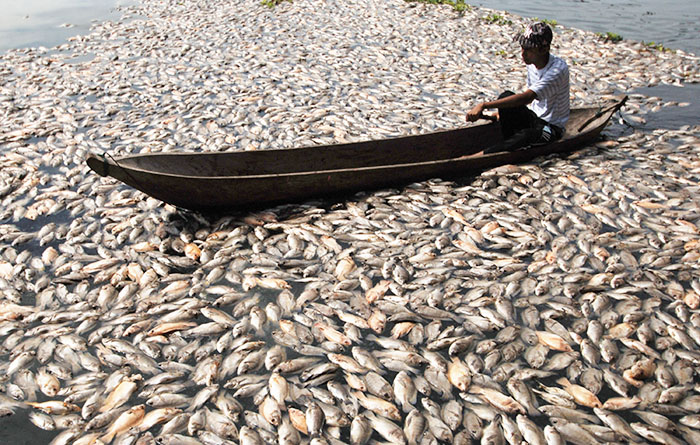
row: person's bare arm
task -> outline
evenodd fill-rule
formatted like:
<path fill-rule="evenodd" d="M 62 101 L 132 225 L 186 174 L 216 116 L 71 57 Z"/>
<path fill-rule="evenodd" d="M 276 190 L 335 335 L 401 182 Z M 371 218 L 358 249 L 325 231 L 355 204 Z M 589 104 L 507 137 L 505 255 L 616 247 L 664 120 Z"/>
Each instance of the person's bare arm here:
<path fill-rule="evenodd" d="M 500 108 L 512 108 L 529 104 L 536 98 L 536 94 L 532 90 L 528 89 L 526 91 L 499 99 L 493 101 L 480 103 L 467 112 L 467 116 L 466 117 L 468 122 L 473 122 L 482 118 L 483 118 L 483 111 L 487 109 Z"/>

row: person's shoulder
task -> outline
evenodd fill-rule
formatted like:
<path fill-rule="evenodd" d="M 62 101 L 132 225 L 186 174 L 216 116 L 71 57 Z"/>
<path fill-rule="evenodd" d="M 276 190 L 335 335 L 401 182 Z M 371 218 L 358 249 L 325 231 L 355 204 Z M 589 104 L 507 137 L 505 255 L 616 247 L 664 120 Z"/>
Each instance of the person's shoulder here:
<path fill-rule="evenodd" d="M 552 75 L 557 76 L 564 76 L 568 75 L 569 71 L 569 67 L 565 60 L 557 56 L 550 54 L 551 62 L 551 68 Z"/>
<path fill-rule="evenodd" d="M 564 66 L 568 68 L 568 65 L 566 61 L 562 58 L 556 55 L 550 54 L 550 56 L 552 59 L 552 63 L 561 67 L 562 66 Z"/>

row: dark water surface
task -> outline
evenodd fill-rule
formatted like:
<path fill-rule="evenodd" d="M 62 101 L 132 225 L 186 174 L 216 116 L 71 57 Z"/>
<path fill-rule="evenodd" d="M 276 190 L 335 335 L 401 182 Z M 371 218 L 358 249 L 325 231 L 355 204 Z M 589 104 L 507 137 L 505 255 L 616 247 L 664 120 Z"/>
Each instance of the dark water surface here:
<path fill-rule="evenodd" d="M 477 0 L 469 3 L 493 9 L 508 11 L 524 17 L 537 17 L 541 19 L 555 20 L 561 25 L 602 33 L 612 32 L 620 35 L 625 39 L 660 43 L 669 48 L 678 49 L 695 54 L 700 56 L 700 0 L 527 0 Z"/>
<path fill-rule="evenodd" d="M 45 431 L 33 425 L 28 417 L 28 410 L 18 410 L 16 414 L 0 420 L 0 445 L 39 445 L 48 444 L 60 431 Z"/>
<path fill-rule="evenodd" d="M 700 125 L 700 84 L 688 84 L 682 87 L 667 85 L 659 85 L 652 87 L 639 89 L 634 92 L 653 97 L 660 97 L 666 101 L 679 103 L 682 106 L 671 106 L 662 108 L 659 112 L 651 113 L 644 116 L 645 121 L 644 128 L 649 129 L 655 129 L 659 128 L 668 129 L 678 129 L 685 125 Z"/>

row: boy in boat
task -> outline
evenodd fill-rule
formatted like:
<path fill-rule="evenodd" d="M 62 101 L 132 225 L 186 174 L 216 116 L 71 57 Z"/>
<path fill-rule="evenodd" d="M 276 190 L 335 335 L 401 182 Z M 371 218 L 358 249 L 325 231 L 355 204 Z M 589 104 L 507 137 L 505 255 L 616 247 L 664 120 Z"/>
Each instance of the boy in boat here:
<path fill-rule="evenodd" d="M 484 153 L 511 151 L 534 144 L 546 144 L 561 138 L 568 120 L 570 107 L 569 100 L 569 70 L 565 61 L 549 53 L 553 35 L 551 28 L 544 22 L 530 24 L 525 32 L 515 36 L 514 40 L 520 44 L 522 58 L 527 67 L 527 86 L 525 91 L 517 94 L 507 91 L 501 94 L 497 100 L 480 103 L 469 110 L 466 117 L 469 123 L 485 117 L 483 113 L 485 109 L 497 109 L 503 137 L 503 142 L 486 149 Z"/>

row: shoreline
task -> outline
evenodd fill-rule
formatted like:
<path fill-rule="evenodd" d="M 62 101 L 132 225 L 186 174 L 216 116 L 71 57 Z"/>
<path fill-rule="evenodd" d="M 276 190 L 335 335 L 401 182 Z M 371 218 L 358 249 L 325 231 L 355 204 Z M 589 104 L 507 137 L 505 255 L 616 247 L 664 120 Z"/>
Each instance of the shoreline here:
<path fill-rule="evenodd" d="M 31 45 L 13 46 L 0 50 L 4 52 L 29 48 L 48 48 L 59 45 L 69 38 L 72 31 L 67 31 L 58 32 L 58 28 L 69 28 L 82 34 L 89 33 L 90 24 L 107 21 L 111 18 L 118 18 L 120 11 L 135 4 L 133 0 L 114 0 L 118 3 L 95 18 L 90 19 L 88 24 L 85 18 L 72 15 L 61 15 L 66 20 L 53 18 L 53 26 L 57 28 L 53 33 L 62 35 L 44 39 L 43 44 Z M 583 22 L 579 25 L 572 23 L 568 11 L 564 10 L 558 13 L 550 22 L 557 23 L 556 18 L 561 18 L 561 25 L 578 29 L 584 29 L 594 33 L 599 36 L 611 36 L 628 40 L 632 42 L 640 42 L 644 43 L 652 48 L 669 51 L 680 51 L 692 56 L 694 51 L 687 48 L 681 48 L 676 45 L 676 40 L 668 41 L 660 37 L 656 39 L 640 38 L 633 33 L 631 37 L 627 36 L 629 29 L 604 28 L 601 24 L 595 21 L 589 22 Z M 449 0 L 442 0 L 446 6 L 451 6 L 458 12 L 473 8 L 479 8 L 483 10 L 491 10 L 495 12 L 493 21 L 502 17 L 500 13 L 510 14 L 529 20 L 528 16 L 524 15 L 516 8 L 504 8 L 482 3 L 476 5 L 463 3 L 464 0 L 459 0 L 460 4 L 453 6 Z M 26 20 L 33 19 L 34 16 L 43 17 L 57 11 L 44 11 L 40 10 L 27 11 Z M 21 28 L 10 30 L 4 30 L 0 29 L 0 33 L 16 34 L 30 30 Z M 424 0 L 407 0 L 407 3 L 417 3 L 438 5 L 439 2 Z M 273 9 L 281 0 L 272 0 L 267 6 Z M 641 9 L 640 14 L 647 16 L 654 16 L 658 13 L 654 11 L 647 11 L 642 14 Z M 541 6 L 533 5 L 533 12 L 540 11 Z M 35 26 L 35 31 L 46 31 Z M 15 40 L 20 37 L 13 37 L 5 40 Z M 624 32 L 622 36 L 616 33 L 620 31 Z M 586 23 L 589 25 L 583 28 L 579 28 Z M 613 7 L 612 3 L 606 7 Z M 650 21 L 647 25 L 654 25 Z"/>
<path fill-rule="evenodd" d="M 644 412 L 662 412 L 675 424 L 697 410 L 700 355 L 700 201 L 700 124 L 696 121 L 673 128 L 655 128 L 644 123 L 660 110 L 684 108 L 687 104 L 633 93 L 620 117 L 604 131 L 606 139 L 567 157 L 550 156 L 529 164 L 504 166 L 458 181 L 429 180 L 402 188 L 359 193 L 342 202 L 316 201 L 215 217 L 183 212 L 107 178 L 99 178 L 83 163 L 87 153 L 128 153 L 185 150 L 261 150 L 382 138 L 459 127 L 472 102 L 524 84 L 525 68 L 510 38 L 527 21 L 507 13 L 508 23 L 488 23 L 488 9 L 472 8 L 460 16 L 451 7 L 370 0 L 283 2 L 274 7 L 208 0 L 146 1 L 127 8 L 122 19 L 96 24 L 91 32 L 49 50 L 12 50 L 0 56 L 0 153 L 0 290 L 0 366 L 6 375 L 0 407 L 17 419 L 55 428 L 56 442 L 102 437 L 112 425 L 144 425 L 144 415 L 169 406 L 139 434 L 124 427 L 118 440 L 177 440 L 176 433 L 207 439 L 276 439 L 278 434 L 317 428 L 330 443 L 349 442 L 351 423 L 379 441 L 390 427 L 372 414 L 379 412 L 401 427 L 418 414 L 432 423 L 420 436 L 446 442 L 469 436 L 461 417 L 497 434 L 593 435 L 601 440 L 619 432 L 601 426 L 596 408 L 604 406 L 635 426 L 633 435 L 647 436 Z M 600 98 L 657 85 L 700 84 L 698 57 L 654 50 L 638 42 L 603 43 L 590 32 L 556 26 L 552 52 L 570 61 L 573 107 L 596 104 Z M 539 417 L 526 399 L 551 407 L 560 403 L 584 415 L 574 423 L 552 407 Z M 63 401 L 48 420 L 22 401 Z M 361 379 L 387 380 L 395 396 L 362 387 Z M 280 370 L 277 365 L 304 356 L 316 359 L 297 370 Z M 689 442 L 699 433 L 685 427 L 666 432 Z M 562 377 L 594 394 L 583 402 L 573 390 Z M 405 385 L 414 385 L 417 399 L 398 400 Z M 99 405 L 119 418 L 97 423 Z M 291 429 L 295 408 L 305 420 Z M 383 411 L 371 403 L 389 403 L 395 408 Z M 494 391 L 518 404 L 502 404 Z M 153 398 L 161 391 L 172 399 Z"/>
<path fill-rule="evenodd" d="M 567 8 L 566 2 L 557 2 L 549 3 L 544 0 L 534 0 L 525 6 L 515 1 L 503 1 L 497 3 L 491 0 L 482 0 L 478 2 L 480 6 L 493 7 L 497 5 L 498 9 L 508 10 L 517 15 L 540 17 L 557 20 L 560 24 L 603 34 L 612 33 L 629 40 L 660 43 L 665 47 L 683 50 L 688 53 L 698 54 L 700 50 L 690 31 L 695 25 L 695 19 L 700 13 L 700 9 L 697 5 L 681 0 L 673 0 L 662 5 L 649 0 L 637 0 L 624 5 L 608 0 L 600 0 L 593 2 L 577 2 L 575 7 Z"/>
<path fill-rule="evenodd" d="M 510 26 L 484 22 L 482 10 L 474 8 L 462 17 L 450 11 L 448 6 L 415 4 L 405 3 L 393 7 L 409 14 L 416 9 L 425 15 L 438 14 L 445 16 L 455 40 L 455 44 L 443 43 L 435 57 L 425 57 L 425 64 L 432 64 L 445 75 L 458 79 L 466 78 L 468 87 L 461 90 L 457 86 L 440 91 L 433 88 L 441 81 L 431 79 L 429 71 L 420 71 L 405 61 L 411 57 L 421 57 L 419 51 L 407 57 L 401 54 L 406 49 L 399 49 L 398 55 L 390 55 L 402 63 L 403 74 L 414 76 L 411 81 L 415 84 L 413 95 L 419 103 L 423 100 L 415 92 L 452 98 L 451 103 L 437 113 L 442 114 L 454 109 L 464 109 L 466 102 L 477 96 L 492 95 L 521 80 L 514 76 L 504 76 L 505 72 L 518 69 L 519 59 L 508 39 L 494 42 L 491 48 L 479 48 L 479 35 L 466 30 L 462 33 L 456 31 L 468 23 L 482 25 L 487 34 L 512 35 L 526 22 L 522 19 L 509 15 Z M 591 33 L 557 26 L 553 52 L 570 60 L 572 67 L 572 105 L 586 105 L 591 100 L 586 92 L 588 79 L 596 79 L 597 94 L 612 94 L 614 90 L 623 92 L 660 83 L 680 84 L 685 82 L 696 83 L 700 81 L 698 58 L 680 52 L 663 52 L 648 48 L 639 42 L 624 41 L 617 43 L 602 42 Z M 16 50 L 17 55 L 25 53 L 46 65 L 57 63 L 62 67 L 84 72 L 92 69 L 103 70 L 97 75 L 120 75 L 119 70 L 148 63 L 149 57 L 145 57 L 143 63 L 137 63 L 139 32 L 132 36 L 128 33 L 148 21 L 137 18 L 142 10 L 135 6 L 125 17 L 130 23 L 108 22 L 96 26 L 96 31 L 86 36 L 78 36 L 48 52 L 35 49 Z M 173 43 L 164 45 L 171 53 L 164 62 L 176 64 L 179 56 L 183 56 L 181 63 L 190 64 L 186 69 L 191 71 L 202 66 L 203 62 L 182 54 L 174 47 L 178 42 L 190 51 L 192 47 L 173 37 Z M 478 69 L 491 70 L 498 76 L 492 81 L 495 86 L 484 86 L 484 91 L 480 91 L 481 85 L 472 83 L 464 68 L 472 65 Z M 111 79 L 97 77 L 90 82 L 83 79 L 75 85 L 75 98 L 81 95 L 92 97 L 93 90 L 79 91 L 86 83 L 107 84 L 113 83 Z M 259 6 L 261 14 L 273 19 L 276 14 L 287 15 L 286 9 L 294 9 L 286 1 L 272 10 Z M 13 63 L 11 50 L 2 57 L 2 70 L 9 74 L 12 67 L 22 69 L 21 56 Z M 330 88 L 331 97 L 343 94 L 341 77 L 333 78 L 332 73 L 328 73 L 334 83 L 325 85 Z M 155 95 L 141 94 L 145 85 L 139 85 L 133 92 L 150 100 L 156 100 L 167 93 L 158 90 Z M 11 140 L 26 131 L 10 124 L 10 138 L 0 136 L 0 140 Z M 617 65 L 625 60 L 629 64 L 628 77 L 617 71 Z M 386 57 L 370 45 L 364 55 L 372 57 Z M 237 63 L 244 63 L 254 53 L 243 50 Z M 111 32 L 112 27 L 120 36 L 111 41 L 102 34 Z M 226 59 L 220 48 L 212 50 L 220 61 Z M 363 51 L 347 52 L 347 57 L 363 57 Z M 255 84 L 245 86 L 251 96 L 255 96 Z M 276 71 L 274 82 L 281 83 L 282 73 Z M 122 55 L 118 53 L 131 45 L 136 47 Z M 62 104 L 63 109 L 73 106 L 73 100 Z M 234 83 L 239 80 L 234 72 L 229 77 Z M 352 77 L 353 72 L 345 67 L 345 76 Z M 302 64 L 307 55 L 302 54 L 298 59 Z M 454 124 L 462 124 L 458 119 L 449 119 Z M 285 69 L 293 72 L 294 66 L 289 64 Z M 222 73 L 215 73 L 223 85 Z M 197 85 L 190 74 L 190 85 Z M 199 42 L 196 48 L 201 49 L 205 42 Z M 422 131 L 436 129 L 435 124 Z M 92 49 L 92 40 L 96 41 L 97 47 Z M 364 129 L 358 128 L 357 135 L 362 134 Z M 89 56 L 95 59 L 80 62 Z M 277 53 L 276 59 L 287 55 Z M 20 85 L 23 79 L 15 77 Z M 370 65 L 362 69 L 371 71 Z M 281 33 L 291 31 L 279 29 Z M 584 41 L 592 43 L 586 47 Z M 635 56 L 640 60 L 629 60 Z M 118 47 L 125 42 L 125 48 Z"/>
<path fill-rule="evenodd" d="M 26 48 L 48 48 L 62 44 L 77 34 L 88 34 L 92 24 L 118 18 L 123 14 L 119 11 L 135 2 L 131 0 L 110 0 L 111 6 L 93 0 L 94 5 L 79 5 L 80 1 L 70 2 L 64 2 L 59 5 L 54 4 L 46 5 L 46 0 L 30 0 L 26 5 L 10 7 L 0 24 L 1 52 Z"/>

